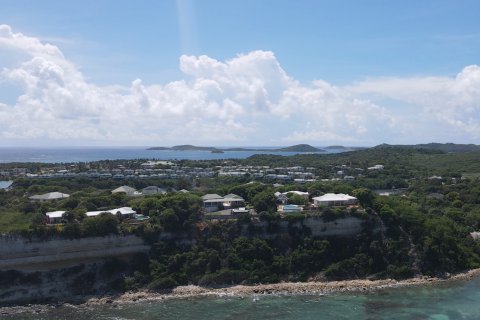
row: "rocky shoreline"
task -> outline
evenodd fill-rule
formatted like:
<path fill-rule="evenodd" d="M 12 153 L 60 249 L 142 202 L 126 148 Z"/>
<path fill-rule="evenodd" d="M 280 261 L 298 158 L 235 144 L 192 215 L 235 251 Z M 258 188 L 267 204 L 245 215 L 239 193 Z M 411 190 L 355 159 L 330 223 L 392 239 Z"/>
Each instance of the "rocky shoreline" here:
<path fill-rule="evenodd" d="M 377 280 L 358 280 L 299 282 L 284 282 L 273 284 L 243 285 L 239 285 L 217 288 L 209 288 L 191 285 L 175 287 L 170 293 L 162 293 L 143 290 L 127 292 L 118 296 L 95 297 L 89 299 L 84 303 L 88 305 L 144 302 L 148 302 L 166 299 L 204 297 L 223 297 L 227 296 L 240 297 L 251 295 L 323 295 L 336 293 L 359 292 L 365 292 L 388 288 L 393 288 L 409 286 L 432 284 L 455 281 L 468 280 L 480 276 L 480 268 L 442 278 L 432 277 L 425 277 L 413 278 L 399 281 L 391 279 Z"/>
<path fill-rule="evenodd" d="M 178 299 L 208 297 L 240 297 L 268 295 L 315 295 L 319 296 L 338 293 L 353 293 L 370 292 L 383 289 L 422 285 L 431 285 L 456 281 L 466 281 L 480 276 L 480 268 L 465 272 L 447 276 L 443 278 L 429 277 L 420 277 L 397 281 L 392 279 L 376 280 L 359 279 L 355 280 L 333 281 L 289 282 L 283 282 L 274 284 L 240 285 L 226 287 L 210 288 L 191 285 L 175 287 L 170 293 L 161 293 L 147 290 L 131 291 L 119 295 L 91 296 L 82 296 L 72 297 L 62 302 L 34 304 L 4 307 L 0 307 L 0 317 L 4 316 L 19 315 L 25 313 L 43 314 L 50 309 L 65 306 L 75 307 L 103 305 L 116 305 L 120 306 L 125 304 L 160 301 L 167 299 Z"/>

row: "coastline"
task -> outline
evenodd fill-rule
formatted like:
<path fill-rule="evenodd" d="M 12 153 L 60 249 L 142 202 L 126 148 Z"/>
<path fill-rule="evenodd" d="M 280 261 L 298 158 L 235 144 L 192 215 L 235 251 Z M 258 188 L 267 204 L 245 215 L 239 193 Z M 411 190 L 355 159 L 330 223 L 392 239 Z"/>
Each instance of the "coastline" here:
<path fill-rule="evenodd" d="M 129 304 L 154 302 L 170 299 L 209 298 L 235 297 L 242 298 L 251 296 L 255 297 L 264 296 L 314 295 L 321 296 L 340 293 L 369 293 L 377 290 L 425 285 L 433 285 L 458 281 L 467 281 L 480 276 L 480 268 L 451 275 L 445 278 L 429 277 L 412 278 L 403 280 L 386 279 L 380 280 L 372 280 L 362 279 L 337 281 L 285 282 L 270 284 L 246 285 L 236 285 L 228 287 L 209 288 L 192 285 L 175 287 L 170 293 L 164 293 L 146 290 L 131 291 L 116 295 L 92 296 L 79 296 L 67 298 L 63 301 L 4 306 L 0 308 L 0 316 L 18 316 L 25 313 L 44 314 L 51 310 L 62 306 L 75 308 L 82 307 L 108 306 L 118 307 Z"/>
<path fill-rule="evenodd" d="M 456 281 L 469 280 L 480 276 L 480 268 L 451 275 L 445 278 L 431 277 L 421 277 L 402 280 L 387 279 L 377 280 L 358 279 L 354 280 L 328 281 L 322 282 L 318 281 L 304 282 L 284 282 L 272 284 L 244 285 L 235 285 L 226 287 L 210 288 L 193 285 L 179 286 L 173 289 L 168 293 L 164 293 L 146 290 L 131 291 L 115 296 L 92 297 L 83 303 L 87 305 L 110 304 L 121 304 L 145 302 L 152 302 L 167 299 L 195 298 L 200 297 L 242 297 L 252 295 L 324 295 L 338 293 L 345 293 L 366 292 L 389 288 L 397 288 L 409 286 L 426 285 L 444 283 Z"/>

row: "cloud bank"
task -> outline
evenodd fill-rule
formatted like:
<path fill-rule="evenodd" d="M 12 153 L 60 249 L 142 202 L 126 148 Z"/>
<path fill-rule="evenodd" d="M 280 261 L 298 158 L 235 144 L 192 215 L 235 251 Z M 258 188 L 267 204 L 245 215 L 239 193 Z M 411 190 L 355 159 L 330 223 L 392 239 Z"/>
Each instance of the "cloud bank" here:
<path fill-rule="evenodd" d="M 480 137 L 480 67 L 474 65 L 466 67 L 453 77 L 375 78 L 340 87 L 320 79 L 304 85 L 287 74 L 271 51 L 255 51 L 239 55 L 227 61 L 219 61 L 207 56 L 180 56 L 179 67 L 184 75 L 183 79 L 162 84 L 145 84 L 139 79 L 134 80 L 129 87 L 112 86 L 99 86 L 86 80 L 79 68 L 65 57 L 58 47 L 13 31 L 10 26 L 0 24 L 0 51 L 13 58 L 0 63 L 0 141 L 18 144 L 37 143 L 47 145 L 169 145 L 181 143 L 191 143 L 205 145 L 284 145 L 290 143 L 369 145 L 385 142 L 404 143 L 439 141 L 472 142 Z M 21 93 L 13 104 L 2 100 L 2 91 L 13 85 L 20 86 Z"/>

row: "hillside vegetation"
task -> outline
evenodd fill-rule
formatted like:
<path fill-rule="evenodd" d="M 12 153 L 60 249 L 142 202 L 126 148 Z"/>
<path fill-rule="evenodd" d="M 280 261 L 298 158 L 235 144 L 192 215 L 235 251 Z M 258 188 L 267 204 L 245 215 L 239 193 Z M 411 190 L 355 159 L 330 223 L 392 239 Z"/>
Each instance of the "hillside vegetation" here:
<path fill-rule="evenodd" d="M 139 188 L 150 184 L 191 189 L 189 194 L 170 192 L 166 194 L 134 198 L 110 194 L 110 190 L 119 185 L 119 181 L 82 178 L 66 179 L 17 179 L 11 192 L 0 191 L 0 232 L 18 232 L 47 236 L 80 237 L 113 233 L 133 233 L 142 236 L 153 248 L 133 272 L 125 273 L 121 285 L 117 285 L 121 290 L 147 287 L 153 289 L 167 289 L 180 284 L 220 285 L 239 283 L 265 283 L 286 280 L 374 278 L 404 278 L 419 275 L 433 275 L 440 276 L 467 269 L 480 267 L 480 244 L 470 236 L 471 232 L 480 231 L 480 180 L 470 176 L 480 172 L 480 152 L 446 153 L 436 150 L 389 146 L 380 147 L 338 154 L 291 156 L 258 155 L 242 160 L 230 160 L 228 164 L 239 163 L 253 165 L 312 167 L 319 179 L 315 181 L 299 184 L 287 182 L 274 188 L 271 182 L 252 182 L 250 176 L 201 178 L 196 181 L 133 180 L 120 182 Z M 359 199 L 360 205 L 354 208 L 334 207 L 281 216 L 276 211 L 274 191 L 284 192 L 291 190 L 308 191 L 310 198 L 330 192 L 353 194 Z M 225 221 L 203 221 L 200 212 L 202 203 L 200 196 L 206 193 L 235 194 L 242 196 L 257 215 L 244 214 L 233 220 Z M 331 221 L 350 217 L 363 220 L 362 232 L 348 237 L 315 237 L 305 223 L 306 219 L 321 219 Z M 136 225 L 127 225 L 114 217 L 91 220 L 83 215 L 84 210 L 96 210 L 114 206 L 129 206 L 151 218 L 147 222 Z M 70 198 L 53 203 L 32 203 L 23 195 L 54 190 L 71 194 Z M 42 215 L 45 211 L 66 209 L 71 213 L 62 225 L 51 228 L 42 224 Z M 403 188 L 403 195 L 378 196 L 373 189 Z M 339 170 L 357 177 L 350 181 L 335 179 Z M 194 164 L 204 166 L 217 166 L 221 161 L 203 161 Z M 287 224 L 287 234 L 279 232 L 281 224 Z M 370 169 L 377 164 L 385 166 L 382 170 Z"/>

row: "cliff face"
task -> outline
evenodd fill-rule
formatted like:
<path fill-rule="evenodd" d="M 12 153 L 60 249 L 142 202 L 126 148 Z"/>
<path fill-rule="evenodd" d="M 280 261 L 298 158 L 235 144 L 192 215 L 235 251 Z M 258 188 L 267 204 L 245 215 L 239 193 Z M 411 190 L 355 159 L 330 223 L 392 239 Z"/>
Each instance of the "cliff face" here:
<path fill-rule="evenodd" d="M 85 295 L 106 293 L 116 288 L 117 280 L 122 277 L 122 273 L 130 270 L 131 266 L 127 261 L 137 254 L 147 253 L 151 247 L 144 244 L 141 238 L 134 236 L 109 236 L 67 240 L 68 239 L 57 239 L 44 241 L 27 239 L 20 237 L 0 237 L 0 305 L 17 304 L 36 302 L 83 299 Z"/>
<path fill-rule="evenodd" d="M 96 237 L 76 239 L 58 239 L 42 241 L 36 240 L 31 240 L 20 237 L 0 237 L 0 270 L 42 271 L 65 267 L 96 260 L 117 257 L 121 257 L 143 252 L 148 252 L 149 246 L 145 245 L 142 239 L 132 235 L 126 236 L 118 236 Z"/>
<path fill-rule="evenodd" d="M 84 302 L 88 295 L 94 295 L 111 292 L 120 276 L 119 272 L 109 272 L 115 264 L 123 263 L 120 261 L 113 260 L 109 262 L 93 262 L 65 268 L 53 269 L 48 271 L 22 272 L 14 270 L 4 271 L 0 271 L 0 306 L 63 301 L 73 301 Z"/>
<path fill-rule="evenodd" d="M 37 239 L 28 239 L 20 237 L 0 237 L 0 305 L 50 301 L 84 299 L 85 295 L 97 295 L 107 293 L 118 288 L 124 275 L 134 271 L 136 267 L 131 258 L 143 254 L 143 261 L 148 264 L 147 254 L 151 248 L 140 238 L 129 234 L 129 236 L 119 236 L 97 237 L 78 239 L 55 239 L 44 241 Z M 242 236 L 270 239 L 288 237 L 292 234 L 306 234 L 316 237 L 351 237 L 361 232 L 369 222 L 373 232 L 384 232 L 384 226 L 372 224 L 372 221 L 364 220 L 354 217 L 347 217 L 329 221 L 315 217 L 300 221 L 258 222 L 243 226 L 240 232 Z M 165 233 L 159 234 L 159 240 L 173 240 L 180 243 L 191 244 L 197 240 L 191 234 Z"/>

